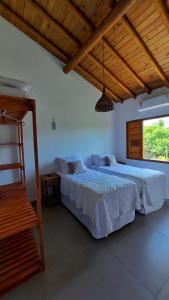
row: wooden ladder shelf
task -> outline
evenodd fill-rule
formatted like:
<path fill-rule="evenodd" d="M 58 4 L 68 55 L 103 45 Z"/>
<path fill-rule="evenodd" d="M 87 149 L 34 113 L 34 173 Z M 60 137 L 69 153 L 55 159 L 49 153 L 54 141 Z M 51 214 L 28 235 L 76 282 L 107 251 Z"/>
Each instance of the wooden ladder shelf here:
<path fill-rule="evenodd" d="M 11 121 L 9 124 L 17 126 L 18 136 L 18 141 L 14 142 L 0 143 L 0 147 L 17 146 L 19 153 L 19 162 L 15 163 L 0 165 L 0 171 L 10 170 L 14 170 L 18 169 L 20 175 L 17 183 L 13 183 L 6 185 L 0 185 L 0 296 L 5 293 L 37 272 L 44 270 L 45 264 L 43 242 L 42 223 L 40 193 L 39 171 L 38 164 L 37 132 L 36 125 L 36 116 L 35 101 L 31 99 L 24 99 L 16 97 L 4 96 L 0 95 L 0 110 L 4 110 L 13 117 L 13 114 L 20 122 Z M 34 147 L 35 169 L 36 194 L 37 206 L 37 214 L 33 209 L 26 190 L 25 181 L 24 145 L 23 140 L 22 121 L 27 112 L 32 111 Z M 33 229 L 38 228 L 38 241 L 35 243 L 33 235 Z M 6 125 L 9 121 L 0 117 L 0 125 Z"/>

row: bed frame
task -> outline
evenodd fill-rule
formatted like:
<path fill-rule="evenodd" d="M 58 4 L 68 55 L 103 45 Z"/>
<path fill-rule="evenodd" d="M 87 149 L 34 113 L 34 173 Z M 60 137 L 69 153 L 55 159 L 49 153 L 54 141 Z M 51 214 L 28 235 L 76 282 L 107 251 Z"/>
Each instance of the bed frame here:
<path fill-rule="evenodd" d="M 13 183 L 6 185 L 0 185 L 0 296 L 28 278 L 34 274 L 45 269 L 45 262 L 43 242 L 42 223 L 40 192 L 39 170 L 38 163 L 37 129 L 36 124 L 36 113 L 35 100 L 17 97 L 0 95 L 0 125 L 4 125 L 4 131 L 6 125 L 16 126 L 17 130 L 18 140 L 14 143 L 1 143 L 0 148 L 5 147 L 18 147 L 19 161 L 11 164 L 0 165 L 0 171 L 9 170 L 19 170 L 19 178 L 18 182 Z M 36 191 L 36 202 L 37 206 L 36 213 L 33 209 L 26 191 L 25 178 L 24 144 L 23 139 L 23 119 L 28 112 L 32 113 L 33 138 L 34 146 L 35 179 Z M 38 239 L 35 246 L 33 235 L 33 229 L 38 228 Z"/>

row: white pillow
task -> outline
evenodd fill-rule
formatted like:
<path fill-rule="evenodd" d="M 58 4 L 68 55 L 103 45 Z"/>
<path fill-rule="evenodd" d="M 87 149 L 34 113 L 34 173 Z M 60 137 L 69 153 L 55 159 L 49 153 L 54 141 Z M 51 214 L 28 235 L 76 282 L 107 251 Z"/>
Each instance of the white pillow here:
<path fill-rule="evenodd" d="M 86 168 L 84 166 L 81 160 L 77 160 L 79 161 L 68 162 L 67 165 L 69 169 L 69 174 L 76 174 L 86 172 Z"/>
<path fill-rule="evenodd" d="M 112 165 L 117 165 L 117 161 L 116 160 L 115 155 L 111 154 L 105 154 L 101 155 L 97 154 L 98 155 L 92 155 L 94 165 L 99 166 L 105 166 L 106 163 L 105 158 L 106 156 L 111 157 L 112 163 Z"/>
<path fill-rule="evenodd" d="M 68 174 L 69 172 L 69 168 L 67 164 L 68 163 L 78 161 L 80 160 L 84 168 L 86 168 L 81 160 L 78 156 L 74 155 L 70 156 L 68 156 L 60 158 L 58 158 L 59 165 L 60 171 L 63 174 Z"/>
<path fill-rule="evenodd" d="M 92 155 L 94 165 L 99 166 L 104 166 L 105 164 L 105 155 L 104 155 L 94 154 L 96 155 Z"/>
<path fill-rule="evenodd" d="M 111 165 L 117 165 L 118 164 L 116 160 L 115 155 L 111 154 L 108 154 L 104 156 L 108 158 L 109 158 L 110 162 L 111 160 Z M 105 158 L 105 162 L 106 164 L 106 160 Z"/>

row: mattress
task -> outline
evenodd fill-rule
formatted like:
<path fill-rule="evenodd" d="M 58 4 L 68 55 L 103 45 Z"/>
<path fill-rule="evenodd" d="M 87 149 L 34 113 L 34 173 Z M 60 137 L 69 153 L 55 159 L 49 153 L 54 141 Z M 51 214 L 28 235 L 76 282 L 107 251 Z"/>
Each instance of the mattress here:
<path fill-rule="evenodd" d="M 102 166 L 100 167 L 92 165 L 91 168 L 92 169 L 102 172 L 107 174 L 114 175 L 127 179 L 131 180 L 136 183 L 140 198 L 141 203 L 141 207 L 138 211 L 143 214 L 147 214 L 156 210 L 160 209 L 163 205 L 167 197 L 167 179 L 165 173 L 158 171 L 147 169 L 139 168 L 127 165 L 118 164 L 111 166 Z"/>
<path fill-rule="evenodd" d="M 61 187 L 62 201 L 90 231 L 93 237 L 97 238 L 101 238 L 120 228 L 134 220 L 135 216 L 135 210 L 141 208 L 140 204 L 140 200 L 137 189 L 136 184 L 129 180 L 123 179 L 119 177 L 112 176 L 88 169 L 86 172 L 72 175 L 71 174 L 61 175 Z"/>

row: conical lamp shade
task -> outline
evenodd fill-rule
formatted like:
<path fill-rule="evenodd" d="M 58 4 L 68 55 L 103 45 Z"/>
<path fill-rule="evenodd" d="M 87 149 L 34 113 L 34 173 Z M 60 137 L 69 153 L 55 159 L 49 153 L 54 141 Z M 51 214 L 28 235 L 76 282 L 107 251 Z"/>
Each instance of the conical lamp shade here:
<path fill-rule="evenodd" d="M 111 99 L 108 98 L 105 92 L 105 88 L 104 86 L 101 98 L 97 101 L 95 108 L 95 111 L 100 112 L 106 112 L 113 111 L 114 109 L 114 104 Z"/>

